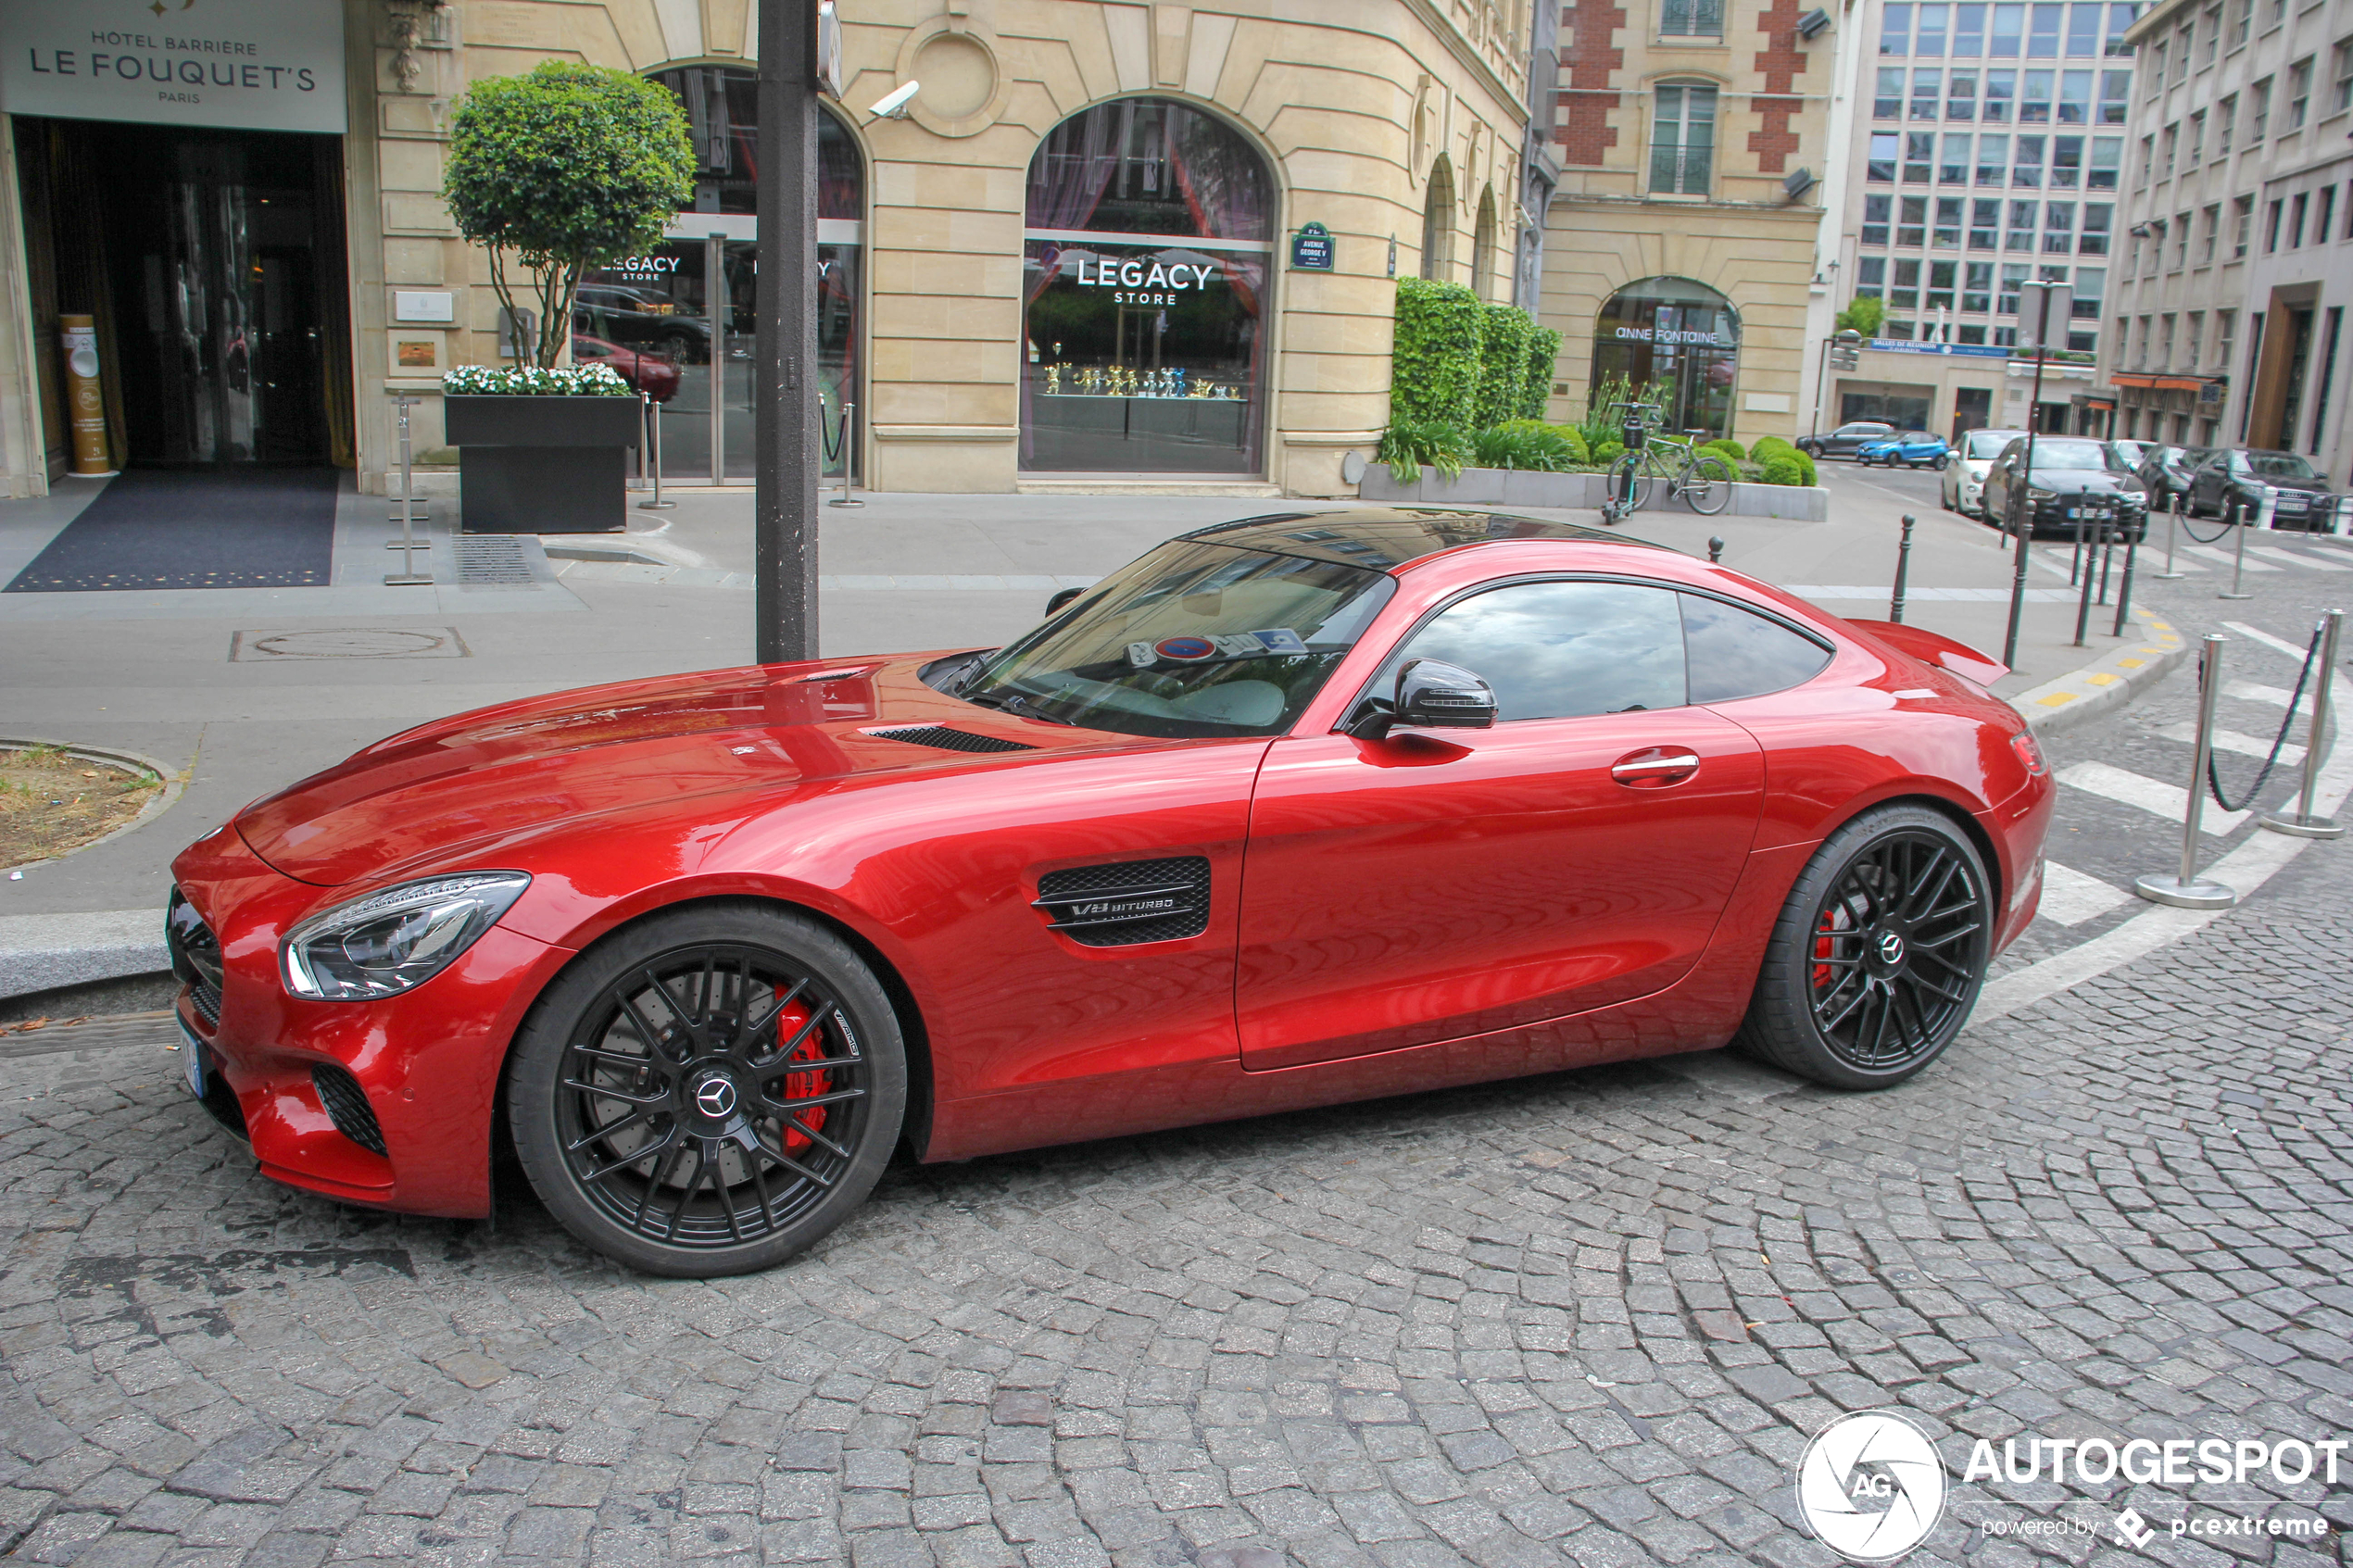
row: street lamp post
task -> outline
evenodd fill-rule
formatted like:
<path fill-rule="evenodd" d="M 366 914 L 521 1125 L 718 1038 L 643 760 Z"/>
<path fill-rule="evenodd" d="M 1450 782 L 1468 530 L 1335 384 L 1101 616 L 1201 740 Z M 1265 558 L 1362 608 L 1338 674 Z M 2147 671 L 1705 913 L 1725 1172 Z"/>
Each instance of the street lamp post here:
<path fill-rule="evenodd" d="M 755 516 L 755 659 L 764 663 L 818 657 L 817 550 L 818 486 L 822 471 L 816 390 L 817 322 L 814 258 L 816 253 L 818 0 L 760 0 L 759 137 L 763 152 L 757 174 L 757 339 L 753 364 L 756 463 Z"/>
<path fill-rule="evenodd" d="M 2044 367 L 2049 352 L 2049 338 L 2055 314 L 2063 343 L 2066 324 L 2071 316 L 2071 288 L 2066 284 L 2045 281 L 2020 282 L 2017 317 L 2022 329 L 2031 319 L 2034 323 L 2032 334 L 2033 368 L 2024 452 L 2020 471 L 2012 475 L 2007 497 L 2017 528 L 2012 591 L 2007 618 L 2003 662 L 2015 668 L 2033 522 L 2032 477 Z"/>

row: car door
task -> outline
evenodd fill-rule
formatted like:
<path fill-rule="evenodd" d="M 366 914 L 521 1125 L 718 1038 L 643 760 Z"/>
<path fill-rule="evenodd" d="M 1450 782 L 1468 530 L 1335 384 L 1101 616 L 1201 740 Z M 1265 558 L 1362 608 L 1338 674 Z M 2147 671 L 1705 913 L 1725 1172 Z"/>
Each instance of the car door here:
<path fill-rule="evenodd" d="M 1406 635 L 1366 689 L 1387 694 L 1403 660 L 1433 658 L 1474 671 L 1496 687 L 1500 718 L 1490 730 L 1400 731 L 1378 742 L 1336 733 L 1286 737 L 1271 746 L 1253 796 L 1239 936 L 1236 1005 L 1244 1066 L 1267 1070 L 1505 1030 L 1647 995 L 1680 979 L 1704 949 L 1745 859 L 1761 808 L 1765 769 L 1759 744 L 1737 724 L 1690 704 L 1678 593 L 1660 584 L 1557 577 L 1489 587 L 1456 599 Z"/>

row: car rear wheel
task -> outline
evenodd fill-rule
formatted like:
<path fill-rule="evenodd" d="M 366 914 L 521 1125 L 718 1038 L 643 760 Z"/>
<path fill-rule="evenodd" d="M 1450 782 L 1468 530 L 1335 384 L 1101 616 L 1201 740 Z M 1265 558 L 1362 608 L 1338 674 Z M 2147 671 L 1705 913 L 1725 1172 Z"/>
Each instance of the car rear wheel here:
<path fill-rule="evenodd" d="M 518 1155 L 541 1199 L 569 1232 L 598 1251 L 648 1273 L 708 1278 L 774 1267 L 811 1246 L 860 1207 L 880 1175 L 900 1134 L 906 1098 L 905 1055 L 897 1019 L 879 984 L 852 948 L 816 922 L 772 907 L 740 904 L 698 907 L 652 918 L 591 948 L 551 985 L 520 1032 L 508 1071 L 509 1119 Z"/>
<path fill-rule="evenodd" d="M 1907 1080 L 1937 1058 L 1957 1035 L 1981 990 L 1990 959 L 1992 905 L 1982 859 L 1964 834 L 1944 815 L 1925 807 L 1896 805 L 1874 809 L 1845 825 L 1821 846 L 1789 894 L 1771 937 L 1738 1043 L 1761 1059 L 1824 1085 L 1851 1089 L 1883 1088 Z"/>

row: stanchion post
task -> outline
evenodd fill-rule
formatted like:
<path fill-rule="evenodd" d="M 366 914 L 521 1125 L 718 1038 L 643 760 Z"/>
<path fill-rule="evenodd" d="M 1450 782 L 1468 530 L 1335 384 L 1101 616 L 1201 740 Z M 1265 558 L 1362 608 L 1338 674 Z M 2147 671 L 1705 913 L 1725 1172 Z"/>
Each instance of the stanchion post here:
<path fill-rule="evenodd" d="M 1908 572 L 1908 559 L 1911 549 L 1916 521 L 1914 516 L 1906 514 L 1902 517 L 1902 532 L 1888 620 L 1898 624 L 1903 623 Z"/>
<path fill-rule="evenodd" d="M 838 508 L 862 508 L 866 503 L 851 497 L 851 454 L 849 444 L 853 426 L 855 405 L 853 401 L 845 401 L 839 426 L 840 433 L 837 446 L 843 462 L 840 495 L 828 501 L 829 506 Z"/>
<path fill-rule="evenodd" d="M 2198 834 L 2212 751 L 2212 738 L 2221 675 L 2222 637 L 2209 633 L 2202 638 L 2199 669 L 2200 688 L 2198 714 L 2178 876 L 2154 872 L 2134 880 L 2138 895 L 2154 902 L 2188 909 L 2224 909 L 2236 904 L 2238 897 L 2234 889 L 2197 875 Z"/>
<path fill-rule="evenodd" d="M 2218 594 L 2219 598 L 2230 600 L 2242 600 L 2251 598 L 2252 595 L 2243 590 L 2243 580 L 2247 534 L 2251 522 L 2241 513 L 2234 518 L 2235 538 L 2233 579 L 2230 589 Z M 2226 503 L 2225 517 L 2231 516 L 2232 512 Z"/>
<path fill-rule="evenodd" d="M 649 441 L 648 425 L 650 417 L 646 410 L 652 405 L 647 395 L 641 389 L 637 394 L 640 403 L 640 438 L 636 445 L 636 480 L 627 487 L 635 493 L 646 490 L 648 467 L 648 450 Z"/>
<path fill-rule="evenodd" d="M 663 499 L 661 491 L 663 472 L 661 403 L 648 399 L 651 415 L 650 443 L 652 451 L 651 473 L 652 494 L 650 498 L 636 503 L 638 509 L 656 510 L 673 509 L 677 503 Z"/>
<path fill-rule="evenodd" d="M 403 535 L 395 546 L 403 551 L 403 562 L 399 571 L 385 574 L 383 581 L 387 585 L 428 585 L 434 581 L 429 573 L 420 573 L 415 570 L 414 554 L 418 543 L 413 536 L 414 503 L 410 409 L 415 400 L 407 394 L 395 394 L 397 412 L 402 496 L 399 519 Z"/>
<path fill-rule="evenodd" d="M 2327 741 L 2333 681 L 2344 614 L 2343 608 L 2331 608 L 2321 620 L 2321 650 L 2303 765 L 2303 775 L 2296 810 L 2270 813 L 2259 820 L 2263 827 L 2294 836 L 2327 838 L 2342 837 L 2347 830 L 2333 818 L 2316 813 L 2315 799 L 2318 779 Z"/>
<path fill-rule="evenodd" d="M 2079 647 L 2086 646 L 2089 610 L 2093 602 L 2095 575 L 2089 557 L 2084 561 L 2080 582 L 2079 605 L 2073 646 Z M 2080 540 L 2082 524 L 2079 520 L 2078 529 Z M 2103 522 L 2101 526 L 2104 533 L 2107 525 Z"/>

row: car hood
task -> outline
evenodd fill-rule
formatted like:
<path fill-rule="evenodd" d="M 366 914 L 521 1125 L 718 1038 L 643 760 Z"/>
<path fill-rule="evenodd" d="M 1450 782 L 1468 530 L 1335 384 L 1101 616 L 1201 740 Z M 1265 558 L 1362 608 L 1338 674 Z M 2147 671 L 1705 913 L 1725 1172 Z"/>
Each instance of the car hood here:
<path fill-rule="evenodd" d="M 1029 721 L 961 702 L 925 686 L 915 672 L 937 654 L 726 670 L 567 691 L 458 715 L 395 735 L 239 813 L 235 828 L 256 855 L 284 874 L 314 884 L 339 885 L 411 866 L 423 875 L 467 847 L 552 823 L 591 819 L 654 803 L 707 799 L 713 824 L 740 814 L 735 801 L 859 772 L 932 772 L 1029 764 L 1062 753 L 1172 744 Z M 876 731 L 945 725 L 963 734 L 1015 743 L 978 753 L 891 739 Z"/>
<path fill-rule="evenodd" d="M 2070 469 L 2038 469 L 2032 471 L 2030 482 L 2035 487 L 2058 491 L 2093 492 L 2120 490 L 2128 483 L 2138 484 L 2131 476 L 2116 474 L 2103 470 Z"/>

